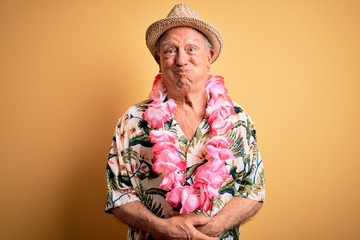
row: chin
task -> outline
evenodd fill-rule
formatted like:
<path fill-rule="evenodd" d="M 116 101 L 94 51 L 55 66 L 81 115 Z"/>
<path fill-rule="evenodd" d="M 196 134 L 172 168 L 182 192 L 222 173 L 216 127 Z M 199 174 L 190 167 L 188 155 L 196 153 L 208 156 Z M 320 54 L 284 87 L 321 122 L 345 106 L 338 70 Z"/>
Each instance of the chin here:
<path fill-rule="evenodd" d="M 191 80 L 190 82 L 186 77 L 185 79 L 181 79 L 177 80 L 176 85 L 177 90 L 186 90 L 191 88 L 192 84 Z"/>

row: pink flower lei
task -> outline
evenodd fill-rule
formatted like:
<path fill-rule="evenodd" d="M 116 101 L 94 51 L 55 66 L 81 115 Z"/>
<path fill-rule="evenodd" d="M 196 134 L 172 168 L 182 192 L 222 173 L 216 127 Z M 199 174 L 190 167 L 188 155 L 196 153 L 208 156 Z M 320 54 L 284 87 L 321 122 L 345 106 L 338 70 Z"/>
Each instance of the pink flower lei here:
<path fill-rule="evenodd" d="M 205 144 L 207 162 L 198 167 L 193 176 L 193 183 L 189 186 L 184 184 L 186 180 L 186 162 L 181 157 L 175 144 L 178 139 L 175 133 L 163 129 L 164 123 L 168 121 L 171 117 L 176 108 L 176 104 L 172 98 L 165 101 L 167 95 L 165 87 L 161 79 L 161 74 L 158 74 L 155 78 L 149 97 L 153 101 L 149 106 L 144 113 L 145 120 L 148 121 L 152 129 L 149 134 L 150 139 L 154 145 L 152 148 L 154 153 L 154 163 L 152 167 L 155 172 L 164 176 L 159 187 L 167 191 L 166 198 L 167 203 L 173 207 L 181 207 L 180 214 L 188 213 L 197 210 L 209 211 L 211 207 L 211 202 L 214 198 L 219 196 L 219 190 L 224 182 L 230 177 L 225 165 L 226 160 L 233 158 L 233 152 L 228 148 L 232 140 L 224 135 L 232 128 L 232 123 L 227 119 L 234 111 L 233 104 L 227 93 L 223 78 L 219 76 L 210 76 L 206 83 L 206 92 L 209 99 L 206 110 L 206 116 L 207 120 L 210 125 L 210 131 L 211 139 Z"/>

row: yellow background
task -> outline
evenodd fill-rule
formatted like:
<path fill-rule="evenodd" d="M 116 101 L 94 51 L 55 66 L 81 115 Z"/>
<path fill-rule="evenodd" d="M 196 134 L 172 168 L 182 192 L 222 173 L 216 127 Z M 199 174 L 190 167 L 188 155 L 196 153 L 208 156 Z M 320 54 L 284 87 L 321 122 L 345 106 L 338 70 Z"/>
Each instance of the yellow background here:
<path fill-rule="evenodd" d="M 177 1 L 117 1 L 113 0 L 95 1 L 41 1 L 1 0 L 0 5 L 0 176 L 1 212 L 0 239 L 124 239 L 127 227 L 103 212 L 105 193 L 105 168 L 109 146 L 116 121 L 128 106 L 146 98 L 158 68 L 145 46 L 144 35 L 146 28 L 153 22 L 165 16 Z M 242 239 L 359 239 L 359 183 L 360 95 L 360 1 L 342 0 L 283 0 L 197 1 L 186 1 L 204 18 L 221 30 L 225 41 L 224 51 L 212 69 L 212 73 L 222 75 L 233 99 L 241 104 L 256 122 L 260 145 L 267 173 L 267 201 L 260 213 L 250 222 L 242 227 Z"/>

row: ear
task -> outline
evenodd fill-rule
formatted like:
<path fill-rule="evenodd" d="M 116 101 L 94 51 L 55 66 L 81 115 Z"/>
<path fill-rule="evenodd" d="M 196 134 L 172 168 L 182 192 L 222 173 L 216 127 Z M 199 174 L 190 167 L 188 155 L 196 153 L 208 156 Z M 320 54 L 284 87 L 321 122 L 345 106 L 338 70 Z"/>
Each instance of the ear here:
<path fill-rule="evenodd" d="M 160 58 L 158 54 L 155 54 L 154 57 L 155 60 L 158 64 L 160 68 Z"/>
<path fill-rule="evenodd" d="M 161 64 L 159 55 L 155 54 L 154 57 L 154 58 L 157 63 L 159 67 L 159 73 L 161 73 Z"/>
<path fill-rule="evenodd" d="M 207 59 L 208 57 L 208 67 L 209 69 L 212 63 L 212 59 L 215 53 L 213 49 L 211 47 L 208 52 Z"/>

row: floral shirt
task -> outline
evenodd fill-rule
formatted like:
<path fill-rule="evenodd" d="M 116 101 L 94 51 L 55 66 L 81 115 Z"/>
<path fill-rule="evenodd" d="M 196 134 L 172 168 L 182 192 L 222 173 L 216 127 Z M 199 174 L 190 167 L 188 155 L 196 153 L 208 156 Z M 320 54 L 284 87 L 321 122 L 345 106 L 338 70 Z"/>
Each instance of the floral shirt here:
<path fill-rule="evenodd" d="M 106 171 L 107 175 L 107 192 L 105 212 L 111 209 L 133 201 L 140 201 L 158 217 L 165 218 L 169 217 L 167 213 L 171 208 L 165 200 L 166 191 L 158 188 L 163 178 L 152 170 L 153 146 L 148 135 L 151 129 L 143 118 L 143 114 L 151 100 L 146 100 L 129 108 L 117 124 L 111 147 Z M 220 196 L 212 201 L 212 206 L 208 212 L 201 212 L 209 216 L 214 216 L 232 197 L 237 196 L 259 201 L 265 201 L 265 177 L 263 165 L 256 139 L 256 133 L 253 122 L 246 112 L 236 103 L 234 103 L 234 113 L 229 118 L 234 125 L 227 135 L 232 141 L 230 148 L 234 154 L 234 158 L 226 161 L 225 165 L 229 172 L 231 179 L 223 184 L 219 191 Z M 191 141 L 187 139 L 175 119 L 172 118 L 164 125 L 178 136 L 177 148 L 187 164 L 186 180 L 190 185 L 192 181 L 192 176 L 196 169 L 205 159 L 205 144 L 210 138 L 209 130 L 210 126 L 206 119 L 203 119 Z M 129 227 L 128 239 L 138 240 L 143 239 L 154 239 L 145 232 Z M 238 239 L 240 231 L 239 226 L 222 234 L 221 239 Z"/>

